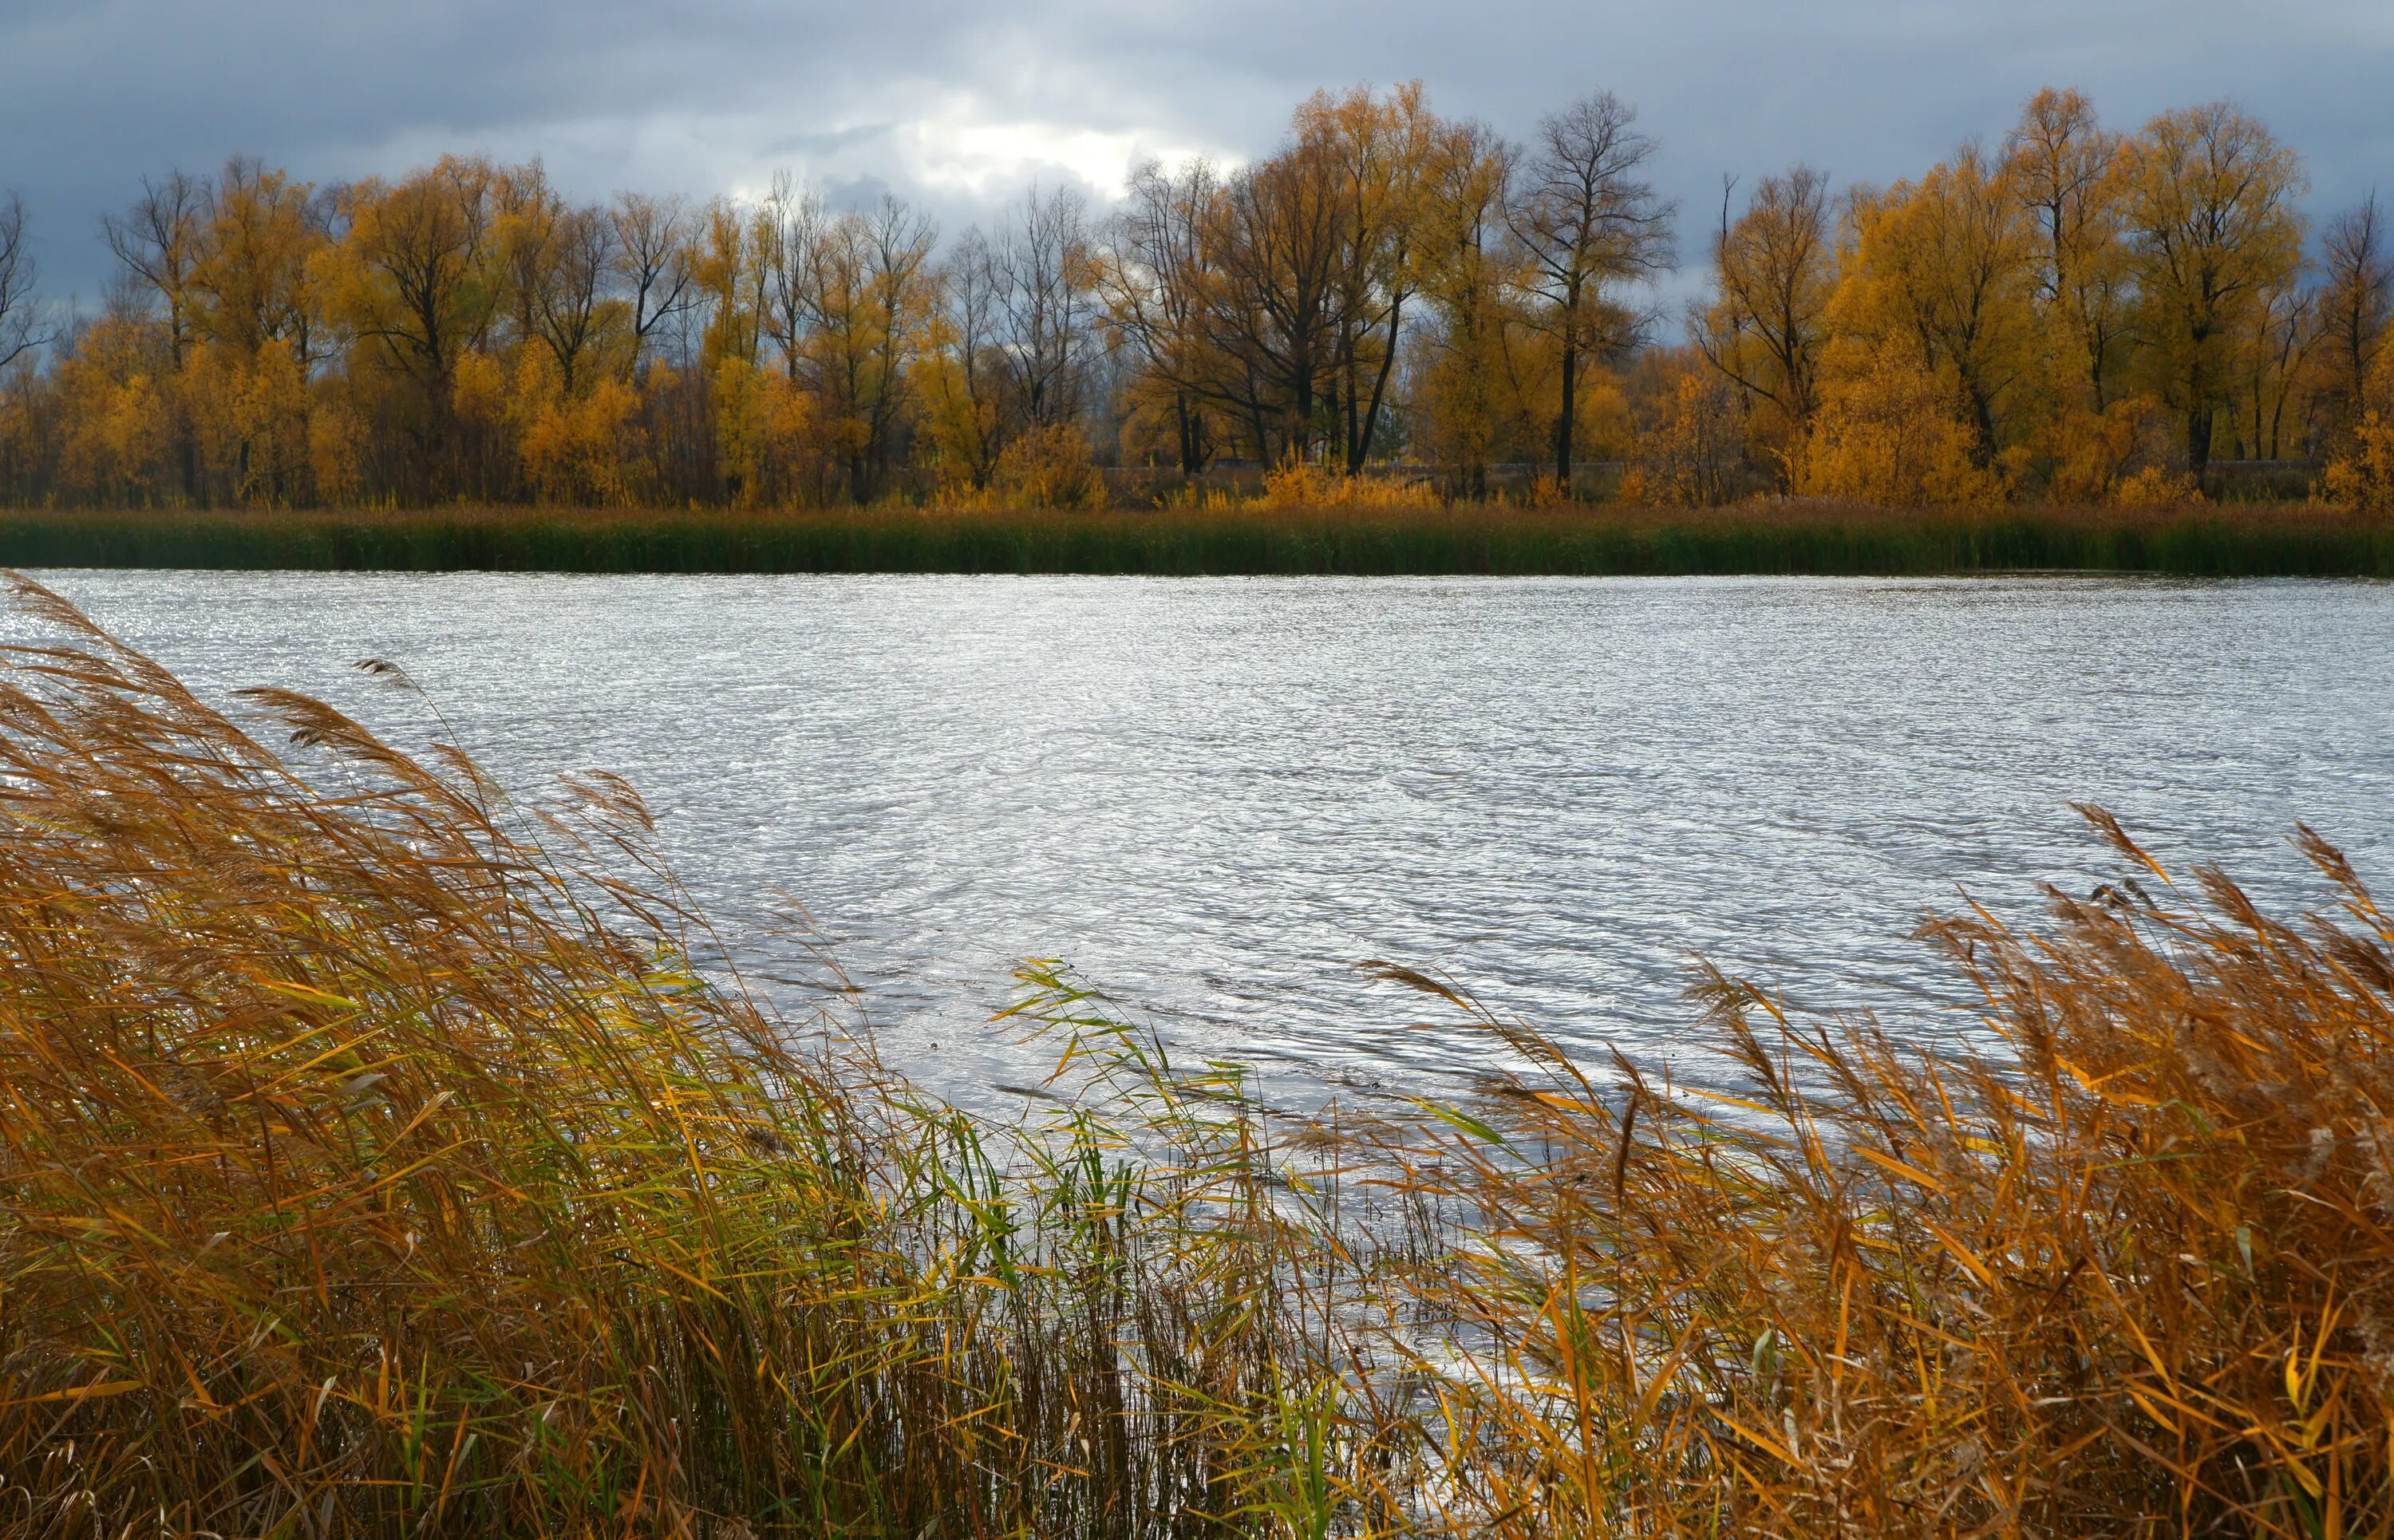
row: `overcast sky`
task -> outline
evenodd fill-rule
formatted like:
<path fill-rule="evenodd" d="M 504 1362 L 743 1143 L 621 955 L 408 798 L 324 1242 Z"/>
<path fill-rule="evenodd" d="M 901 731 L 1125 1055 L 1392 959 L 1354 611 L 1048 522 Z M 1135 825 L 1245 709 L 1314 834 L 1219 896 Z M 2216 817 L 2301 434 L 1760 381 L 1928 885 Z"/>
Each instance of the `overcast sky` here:
<path fill-rule="evenodd" d="M 2318 213 L 2394 183 L 2394 0 L 1861 2 L 1857 0 L 1687 0 L 1676 7 L 1589 0 L 1042 0 L 1007 6 L 730 0 L 0 0 L 0 189 L 22 191 L 39 232 L 48 293 L 95 295 L 104 270 L 95 221 L 125 201 L 144 173 L 212 167 L 232 152 L 255 153 L 311 181 L 394 173 L 451 149 L 546 158 L 555 182 L 577 196 L 616 190 L 756 192 L 779 166 L 816 178 L 841 202 L 889 188 L 927 205 L 949 229 L 985 214 L 1030 182 L 1074 178 L 1108 196 L 1136 156 L 1207 152 L 1229 161 L 1269 151 L 1296 101 L 1317 86 L 1424 79 L 1438 108 L 1521 137 L 1544 111 L 1590 89 L 1609 88 L 1638 104 L 1697 246 L 1727 172 L 1749 178 L 1802 158 L 1852 181 L 1912 175 L 1968 135 L 1996 138 L 2041 84 L 2081 86 L 2115 126 L 2133 127 L 2159 109 L 2226 96 L 2239 99 L 2307 157 Z"/>

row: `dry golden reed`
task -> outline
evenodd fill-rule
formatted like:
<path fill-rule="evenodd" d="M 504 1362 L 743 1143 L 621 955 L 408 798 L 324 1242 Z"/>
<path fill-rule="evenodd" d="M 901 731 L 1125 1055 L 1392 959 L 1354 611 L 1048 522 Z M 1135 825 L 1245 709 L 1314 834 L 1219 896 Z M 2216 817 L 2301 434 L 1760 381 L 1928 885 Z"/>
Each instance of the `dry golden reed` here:
<path fill-rule="evenodd" d="M 1714 973 L 1702 982 L 1723 1070 L 1703 1086 L 1658 1082 L 1627 1060 L 1586 1065 L 1436 979 L 1380 967 L 1479 1020 L 1515 1069 L 1475 1101 L 1278 1118 L 1235 1066 L 1184 1061 L 1058 966 L 1030 965 L 1006 1026 L 1049 1036 L 1060 1063 L 1034 1118 L 1002 1126 L 943 1107 L 834 1033 L 825 1050 L 744 994 L 662 865 L 632 789 L 594 775 L 542 809 L 514 802 L 450 748 L 408 757 L 318 701 L 258 691 L 233 720 L 33 584 L 17 585 L 21 640 L 0 653 L 0 1531 L 40 1535 L 788 1535 L 2364 1534 L 2389 1528 L 2388 1047 L 2394 1041 L 2394 930 L 2334 849 L 2303 835 L 2340 909 L 2295 924 L 2263 915 L 2219 873 L 2174 881 L 2098 813 L 2128 873 L 2027 933 L 1972 911 L 1927 930 L 1981 996 L 1980 1053 L 1929 1054 L 1888 1023 L 1794 1020 L 1760 988 Z"/>

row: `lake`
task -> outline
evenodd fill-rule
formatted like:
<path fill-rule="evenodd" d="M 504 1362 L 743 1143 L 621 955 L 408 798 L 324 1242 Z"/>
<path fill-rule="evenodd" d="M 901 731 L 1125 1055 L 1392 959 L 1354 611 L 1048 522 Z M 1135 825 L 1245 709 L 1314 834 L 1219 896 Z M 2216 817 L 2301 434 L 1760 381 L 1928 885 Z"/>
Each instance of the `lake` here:
<path fill-rule="evenodd" d="M 1907 933 L 1965 888 L 2007 917 L 2032 918 L 2046 881 L 2083 892 L 2116 869 L 2068 805 L 2103 803 L 2168 862 L 2217 858 L 2271 904 L 2314 904 L 2324 892 L 2284 840 L 2298 817 L 2343 845 L 2365 875 L 2394 885 L 2394 586 L 2355 583 L 2095 580 L 1522 580 L 561 576 L 52 572 L 36 575 L 207 692 L 269 683 L 322 694 L 412 748 L 442 732 L 419 700 L 375 687 L 349 666 L 369 655 L 403 664 L 467 749 L 526 796 L 572 769 L 616 770 L 647 796 L 666 850 L 752 981 L 802 1007 L 827 976 L 773 914 L 786 899 L 808 909 L 893 1062 L 970 1105 L 1010 1105 L 993 1086 L 1035 1082 L 1049 1056 L 986 1025 L 1019 956 L 1061 956 L 1154 1021 L 1183 1051 L 1253 1060 L 1289 1088 L 1437 1092 L 1493 1061 L 1489 1044 L 1354 966 L 1370 957 L 1446 971 L 1491 1003 L 1593 1054 L 1609 1044 L 1701 1078 L 1705 1059 L 1683 990 L 1693 954 L 1781 986 L 1797 1005 L 1875 1009 L 1916 1036 L 1967 1033 L 1958 981 Z"/>

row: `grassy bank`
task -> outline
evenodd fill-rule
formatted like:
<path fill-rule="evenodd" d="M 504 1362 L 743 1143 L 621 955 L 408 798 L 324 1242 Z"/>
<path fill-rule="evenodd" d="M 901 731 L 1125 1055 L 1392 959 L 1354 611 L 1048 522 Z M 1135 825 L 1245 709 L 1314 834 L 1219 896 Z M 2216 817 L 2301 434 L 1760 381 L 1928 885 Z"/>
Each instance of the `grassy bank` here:
<path fill-rule="evenodd" d="M 2384 1533 L 2393 1521 L 2394 928 L 2331 849 L 2310 840 L 2335 923 L 2269 919 L 2216 873 L 2177 884 L 2101 819 L 2123 875 L 2029 936 L 1967 914 L 1930 928 L 2004 1045 L 1993 1060 L 1923 1054 L 1953 1025 L 1785 1020 L 1767 993 L 1717 975 L 1700 988 L 1727 1095 L 1659 1083 L 1631 1062 L 1579 1063 L 1439 981 L 1382 965 L 1394 1009 L 1478 1020 L 1492 1078 L 1469 1106 L 1392 1099 L 1287 1124 L 1256 1103 L 1234 1068 L 1185 1061 L 1054 966 L 1029 966 L 1008 1029 L 1045 1034 L 1062 1063 L 1036 1122 L 998 1127 L 940 1106 L 851 1043 L 799 1053 L 809 1034 L 702 976 L 704 924 L 652 863 L 646 811 L 619 782 L 571 783 L 545 819 L 502 799 L 454 754 L 410 758 L 310 699 L 255 691 L 244 729 L 36 589 L 21 592 L 54 641 L 0 652 L 0 1520 L 21 1534 L 966 1536 Z"/>
<path fill-rule="evenodd" d="M 2077 509 L 1909 510 L 1792 502 L 1710 510 L 1454 508 L 1373 510 L 1238 509 L 1088 512 L 844 510 L 783 514 L 459 508 L 402 512 L 20 511 L 0 514 L 0 562 L 10 565 L 248 569 L 717 573 L 884 572 L 1207 574 L 1582 574 L 1801 573 L 1906 575 L 2049 570 L 2163 573 L 2193 576 L 2394 576 L 2394 523 L 2312 505 L 2244 505 L 2154 511 Z"/>

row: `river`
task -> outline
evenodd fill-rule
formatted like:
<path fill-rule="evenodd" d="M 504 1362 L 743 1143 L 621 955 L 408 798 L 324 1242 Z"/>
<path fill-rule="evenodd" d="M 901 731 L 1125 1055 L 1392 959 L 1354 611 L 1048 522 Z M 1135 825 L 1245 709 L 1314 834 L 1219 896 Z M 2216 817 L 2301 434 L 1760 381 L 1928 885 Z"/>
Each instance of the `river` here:
<path fill-rule="evenodd" d="M 208 693 L 265 683 L 320 693 L 410 747 L 441 734 L 428 701 L 471 753 L 528 796 L 566 770 L 606 768 L 641 789 L 685 882 L 717 916 L 741 971 L 797 1011 L 827 978 L 773 911 L 803 903 L 893 1063 L 967 1104 L 1008 1105 L 998 1086 L 1035 1083 L 1048 1055 L 987 1025 L 1019 956 L 1064 956 L 1191 1053 L 1250 1060 L 1278 1080 L 1348 1092 L 1440 1091 L 1494 1061 L 1493 1046 L 1420 997 L 1359 972 L 1367 957 L 1444 970 L 1489 1002 L 1593 1056 L 1610 1045 L 1701 1079 L 1706 1057 L 1683 993 L 1692 954 L 1776 984 L 1798 1006 L 1874 1009 L 1914 1036 L 1968 1033 L 1958 981 L 1907 933 L 1965 888 L 2008 917 L 2032 918 L 2046 881 L 2083 891 L 2115 870 L 2068 805 L 2107 805 L 2168 862 L 2219 859 L 2269 904 L 2315 905 L 2324 894 L 2284 837 L 2304 818 L 2394 886 L 2394 586 L 2020 578 L 1945 581 L 697 577 L 53 572 L 35 574 Z M 349 666 L 365 656 L 399 661 L 427 699 L 382 691 Z"/>

